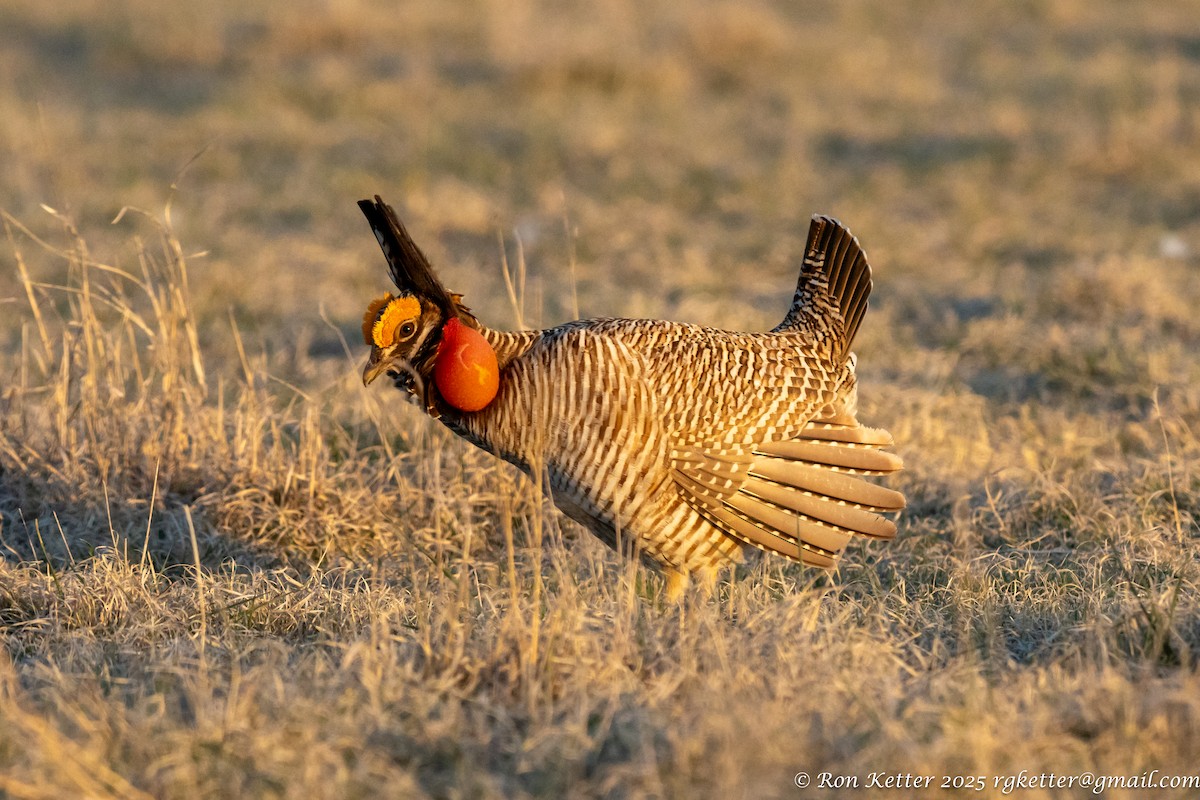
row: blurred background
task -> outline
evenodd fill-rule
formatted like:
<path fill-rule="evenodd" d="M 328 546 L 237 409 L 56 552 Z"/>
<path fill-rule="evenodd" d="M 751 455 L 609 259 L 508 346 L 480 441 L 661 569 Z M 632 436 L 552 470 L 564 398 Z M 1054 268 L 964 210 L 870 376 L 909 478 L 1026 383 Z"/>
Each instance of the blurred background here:
<path fill-rule="evenodd" d="M 357 319 L 370 298 L 388 288 L 383 263 L 354 203 L 377 192 L 398 208 L 449 284 L 496 327 L 515 323 L 498 266 L 523 254 L 529 272 L 526 321 L 549 323 L 589 315 L 656 316 L 748 329 L 772 326 L 788 304 L 809 215 L 839 216 L 861 238 L 876 270 L 875 311 L 860 335 L 863 373 L 906 384 L 962 387 L 993 400 L 1017 400 L 1049 392 L 1143 404 L 1156 387 L 1180 386 L 1197 377 L 1194 357 L 1200 208 L 1200 3 L 1046 2 L 700 2 L 567 1 L 425 2 L 215 0 L 206 4 L 9 0 L 0 7 L 0 207 L 37 233 L 58 229 L 41 204 L 67 215 L 104 258 L 116 261 L 140 228 L 136 214 L 109 224 L 126 205 L 169 220 L 193 259 L 192 290 L 207 345 L 222 353 L 231 309 L 251 344 L 281 358 L 275 367 L 303 380 L 298 360 L 345 359 L 320 310 L 355 344 Z M 15 277 L 5 269 L 0 294 L 14 295 Z M 52 258 L 38 278 L 54 281 Z"/>
<path fill-rule="evenodd" d="M 795 772 L 846 774 L 1189 773 L 1200 758 L 1200 439 L 1200 1 L 1096 0 L 863 1 L 266 0 L 3 0 L 0 12 L 0 530 L 0 797 L 395 796 L 792 796 Z M 654 578 L 555 516 L 512 468 L 450 435 L 387 387 L 361 388 L 361 313 L 389 284 L 383 258 L 355 202 L 378 193 L 397 208 L 450 287 L 494 327 L 552 323 L 580 316 L 654 316 L 751 331 L 776 325 L 791 298 L 811 214 L 836 215 L 861 239 L 874 267 L 873 303 L 856 340 L 863 423 L 890 429 L 907 469 L 888 482 L 909 497 L 894 543 L 853 543 L 834 575 L 753 557 L 710 599 L 665 606 Z M 526 274 L 523 297 L 509 301 L 503 263 Z"/>

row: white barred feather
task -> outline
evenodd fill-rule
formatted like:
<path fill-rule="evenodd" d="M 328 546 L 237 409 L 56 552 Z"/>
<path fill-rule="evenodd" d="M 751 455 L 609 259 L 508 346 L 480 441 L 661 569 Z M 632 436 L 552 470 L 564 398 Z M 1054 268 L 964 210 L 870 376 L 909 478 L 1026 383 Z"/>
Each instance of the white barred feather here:
<path fill-rule="evenodd" d="M 631 551 L 669 572 L 675 590 L 694 572 L 708 576 L 740 557 L 744 545 L 756 546 L 811 565 L 832 568 L 854 534 L 887 540 L 896 534 L 895 523 L 884 515 L 904 508 L 904 496 L 870 480 L 902 469 L 888 433 L 858 424 L 854 354 L 849 351 L 871 293 L 870 267 L 856 239 L 834 219 L 814 217 L 793 304 L 783 322 L 769 333 L 741 333 L 666 321 L 614 319 L 583 320 L 542 331 L 500 332 L 477 326 L 496 351 L 501 379 L 496 399 L 479 412 L 465 413 L 435 402 L 426 406 L 454 431 L 530 473 L 541 472 L 556 504 L 610 545 Z M 361 204 L 384 242 L 398 286 L 427 286 L 441 297 L 439 308 L 460 298 L 446 293 L 391 211 L 377 198 Z M 397 384 L 414 392 L 410 381 Z"/>
<path fill-rule="evenodd" d="M 886 539 L 895 535 L 895 523 L 881 515 L 904 508 L 903 495 L 867 480 L 902 469 L 901 459 L 882 449 L 893 444 L 887 432 L 860 426 L 856 419 L 854 360 L 843 338 L 837 298 L 824 296 L 822 276 L 802 275 L 795 307 L 783 325 L 769 333 L 738 333 L 667 321 L 606 319 L 579 321 L 532 335 L 483 331 L 504 358 L 500 393 L 485 411 L 444 420 L 457 431 L 527 470 L 546 469 L 553 498 L 567 513 L 614 546 L 617 531 L 650 562 L 684 573 L 714 568 L 738 558 L 745 543 L 809 564 L 832 568 L 853 534 Z M 866 273 L 839 281 L 858 292 L 870 292 L 870 274 L 853 238 L 841 237 L 842 255 Z M 812 255 L 808 268 L 827 269 L 831 264 Z M 865 296 L 849 298 L 860 316 L 866 305 Z M 821 219 L 823 229 L 836 224 Z"/>

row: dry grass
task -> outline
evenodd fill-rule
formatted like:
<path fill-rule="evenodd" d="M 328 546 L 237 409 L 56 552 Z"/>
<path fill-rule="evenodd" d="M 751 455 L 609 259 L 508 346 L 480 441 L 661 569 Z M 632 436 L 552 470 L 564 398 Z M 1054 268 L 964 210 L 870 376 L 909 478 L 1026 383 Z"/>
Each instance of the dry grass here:
<path fill-rule="evenodd" d="M 1132 15 L 1124 2 L 698 3 L 407 3 L 397 12 L 371 2 L 154 4 L 13 1 L 0 8 L 0 196 L 6 230 L 0 299 L 0 797 L 798 796 L 793 773 L 966 775 L 1194 773 L 1200 758 L 1199 360 L 1200 56 L 1196 2 L 1148 5 Z M 377 192 L 400 206 L 454 288 L 494 324 L 513 319 L 498 266 L 502 254 L 529 267 L 525 317 L 550 323 L 582 314 L 656 315 L 733 327 L 769 327 L 784 311 L 809 213 L 835 213 L 862 237 L 876 267 L 876 297 L 859 342 L 865 418 L 897 435 L 910 507 L 891 546 L 855 546 L 834 577 L 768 559 L 753 560 L 711 600 L 664 605 L 659 580 L 618 559 L 546 507 L 525 480 L 426 421 L 391 392 L 358 387 L 357 316 L 386 283 L 381 260 L 353 201 Z M 1079 794 L 1027 788 L 1021 798 Z"/>

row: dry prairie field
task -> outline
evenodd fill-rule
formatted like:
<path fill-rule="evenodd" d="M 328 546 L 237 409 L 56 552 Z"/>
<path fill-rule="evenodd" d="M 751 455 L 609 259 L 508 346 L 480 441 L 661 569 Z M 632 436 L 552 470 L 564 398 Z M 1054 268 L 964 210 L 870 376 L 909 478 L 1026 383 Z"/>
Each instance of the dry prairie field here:
<path fill-rule="evenodd" d="M 1200 3 L 1105 0 L 768 2 L 233 0 L 193 3 L 6 0 L 0 7 L 0 782 L 0 798 L 864 797 L 889 784 L 895 796 L 1196 797 L 1200 772 Z M 397 208 L 450 287 L 492 326 L 550 325 L 580 316 L 659 317 L 751 331 L 773 327 L 790 301 L 811 213 L 845 221 L 872 257 L 876 292 L 856 344 L 863 422 L 891 430 L 907 469 L 890 483 L 909 497 L 893 543 L 853 543 L 835 574 L 752 556 L 707 596 L 665 602 L 662 578 L 622 559 L 545 503 L 528 479 L 440 428 L 388 386 L 362 387 L 362 310 L 389 286 L 383 258 L 354 202 L 377 192 Z M 509 297 L 502 266 L 523 277 Z"/>

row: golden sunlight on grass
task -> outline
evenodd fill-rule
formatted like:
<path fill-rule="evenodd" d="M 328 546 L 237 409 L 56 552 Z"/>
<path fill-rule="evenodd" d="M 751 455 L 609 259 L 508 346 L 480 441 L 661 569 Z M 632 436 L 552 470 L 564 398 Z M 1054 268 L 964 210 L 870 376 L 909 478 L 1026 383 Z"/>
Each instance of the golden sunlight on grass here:
<path fill-rule="evenodd" d="M 723 3 L 406 3 L 397 10 L 366 0 L 292 4 L 222 1 L 188 9 L 136 0 L 104 4 L 15 0 L 0 8 L 0 212 L 0 797 L 863 797 L 870 773 L 984 778 L 991 797 L 1015 774 L 1191 776 L 1200 762 L 1200 460 L 1200 192 L 1200 46 L 1195 2 L 1145 6 L 1132 15 L 1124 3 Z M 894 543 L 852 544 L 836 575 L 753 557 L 713 597 L 664 603 L 661 579 L 618 557 L 555 512 L 517 472 L 456 439 L 386 388 L 362 389 L 361 309 L 388 287 L 383 264 L 353 202 L 379 192 L 392 199 L 453 290 L 497 328 L 514 323 L 500 261 L 528 270 L 520 311 L 531 325 L 590 315 L 656 316 L 748 330 L 774 325 L 789 302 L 810 213 L 833 213 L 860 235 L 875 268 L 875 293 L 857 342 L 864 418 L 893 432 L 907 468 L 893 483 L 910 498 Z M 1185 785 L 1147 791 L 1116 785 L 1106 797 L 1191 797 Z M 1087 791 L 1024 786 L 1011 797 L 1060 797 Z"/>

